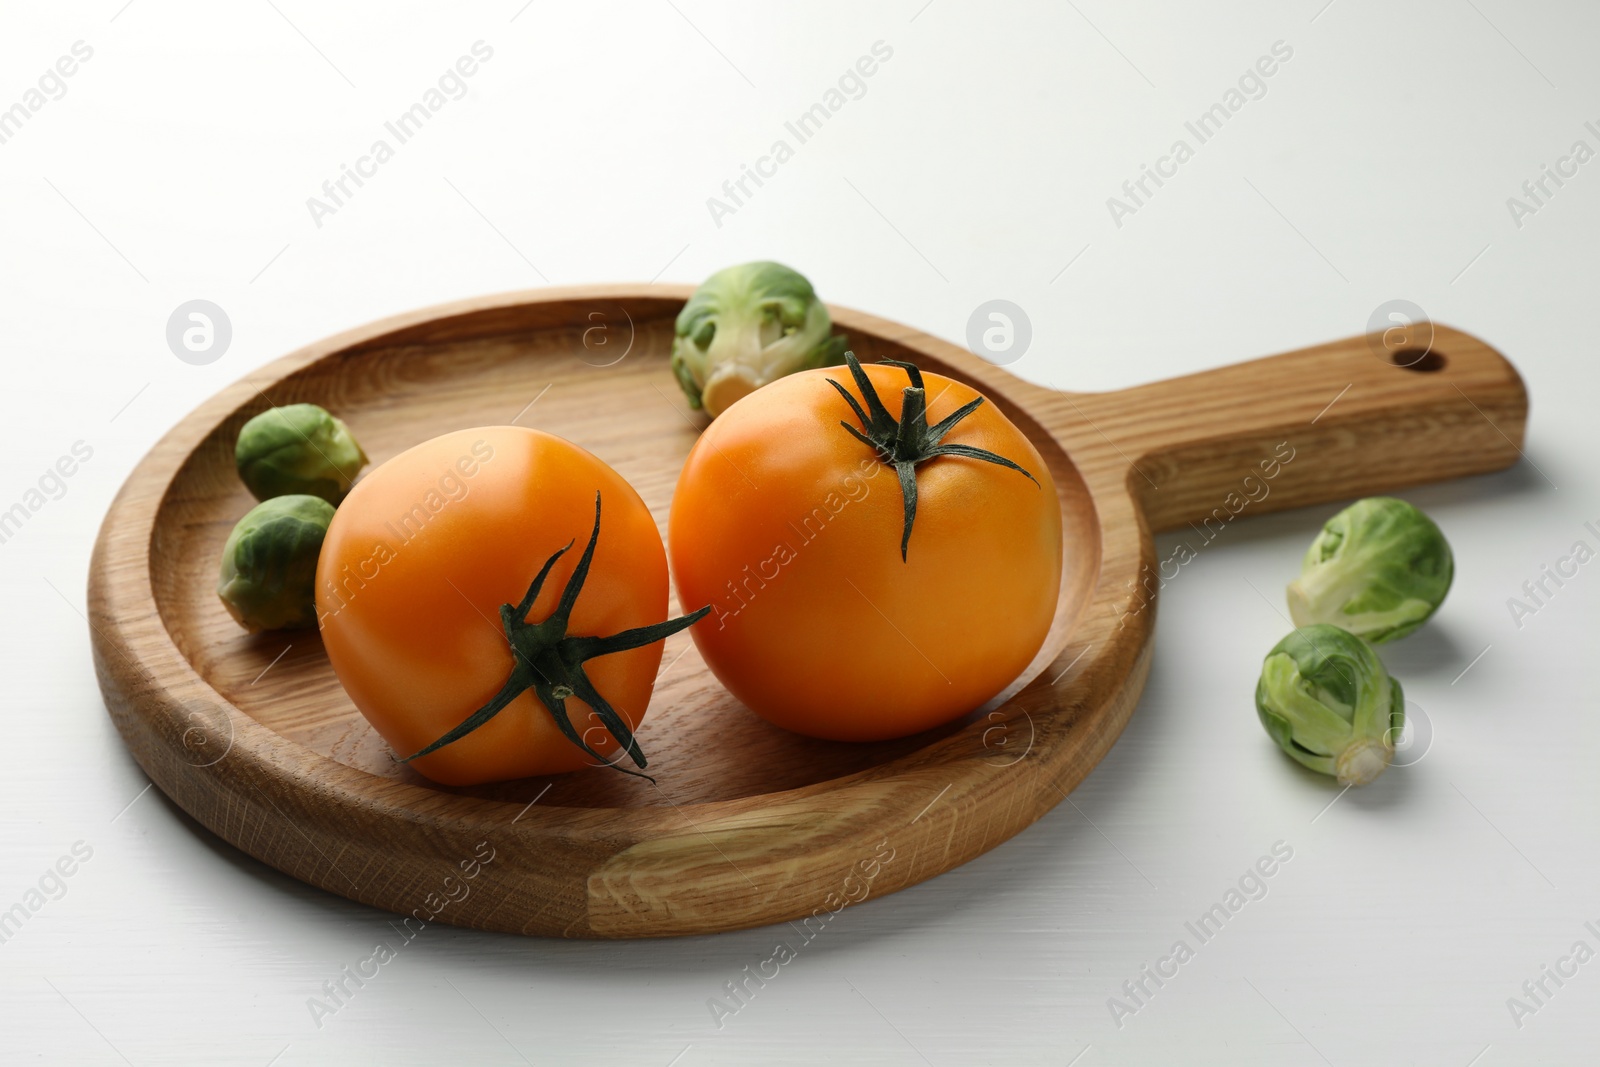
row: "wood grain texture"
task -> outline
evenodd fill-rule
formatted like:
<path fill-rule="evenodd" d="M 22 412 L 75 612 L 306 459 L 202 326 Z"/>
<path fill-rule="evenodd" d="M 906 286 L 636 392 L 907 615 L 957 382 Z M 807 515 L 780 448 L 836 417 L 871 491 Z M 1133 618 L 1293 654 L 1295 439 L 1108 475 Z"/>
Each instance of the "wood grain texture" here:
<path fill-rule="evenodd" d="M 1045 456 L 1061 494 L 1065 574 L 1054 626 L 1039 656 L 1002 699 L 943 729 L 899 741 L 856 746 L 789 735 L 743 710 L 708 674 L 686 633 L 669 640 L 650 713 L 639 734 L 660 785 L 600 771 L 457 790 L 435 786 L 398 764 L 343 694 L 314 633 L 242 635 L 213 594 L 218 554 L 231 526 L 252 502 L 232 470 L 232 443 L 241 423 L 270 405 L 312 400 L 343 417 L 376 463 L 448 429 L 518 421 L 571 438 L 614 466 L 640 491 L 664 531 L 675 478 L 703 420 L 687 410 L 666 368 L 672 321 L 689 287 L 630 285 L 511 293 L 403 315 L 298 350 L 206 402 L 162 439 L 128 479 L 104 521 L 90 569 L 89 604 L 96 668 L 109 711 L 134 756 L 160 788 L 210 829 L 250 854 L 312 885 L 417 919 L 530 934 L 611 938 L 692 934 L 822 915 L 862 892 L 861 866 L 892 852 L 864 890 L 878 896 L 947 871 L 1016 834 L 1061 800 L 1109 749 L 1133 711 L 1150 665 L 1156 564 L 1151 531 L 1359 495 L 1504 467 L 1518 459 L 1527 399 L 1513 367 L 1477 339 L 1440 327 L 1426 370 L 1392 367 L 1361 337 L 1112 394 L 1061 394 L 1026 384 L 948 343 L 859 312 L 834 308 L 835 320 L 862 359 L 900 358 L 972 383 L 1005 409 Z M 485 850 L 496 857 L 468 882 L 459 866 Z"/>

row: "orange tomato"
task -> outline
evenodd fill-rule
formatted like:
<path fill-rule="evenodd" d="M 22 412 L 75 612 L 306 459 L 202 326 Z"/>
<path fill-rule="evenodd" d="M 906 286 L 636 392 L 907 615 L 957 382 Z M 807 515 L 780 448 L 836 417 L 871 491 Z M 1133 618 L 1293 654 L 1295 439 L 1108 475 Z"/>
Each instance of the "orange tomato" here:
<path fill-rule="evenodd" d="M 742 703 L 776 724 L 806 735 L 839 740 L 876 740 L 908 735 L 960 717 L 1002 691 L 1029 663 L 1049 633 L 1063 568 L 1059 503 L 1048 469 L 1025 435 L 992 404 L 982 402 L 933 441 L 935 454 L 914 464 L 915 516 L 905 543 L 906 501 L 894 455 L 864 442 L 856 433 L 891 433 L 896 420 L 937 424 L 981 397 L 964 383 L 929 373 L 919 396 L 905 367 L 877 364 L 860 368 L 882 399 L 883 423 L 847 367 L 817 369 L 779 379 L 735 403 L 706 429 L 685 463 L 672 504 L 668 541 L 673 572 L 686 603 L 711 604 L 714 613 L 692 635 L 710 669 Z M 1026 474 L 972 453 L 979 448 L 1020 465 Z"/>
<path fill-rule="evenodd" d="M 598 655 L 593 644 L 541 650 L 531 623 L 552 617 L 593 533 L 592 560 L 566 623 L 569 636 L 604 637 L 663 622 L 667 617 L 668 575 L 662 541 L 646 505 L 622 477 L 592 454 L 560 438 L 526 428 L 505 426 L 463 430 L 432 439 L 395 456 L 358 482 L 336 512 L 320 553 L 316 589 L 319 624 L 329 660 L 350 698 L 383 738 L 404 758 L 433 744 L 507 690 L 514 673 L 543 687 L 519 692 L 483 725 L 414 761 L 415 769 L 440 783 L 460 785 L 569 771 L 624 757 L 620 733 L 606 728 L 593 700 L 576 695 L 589 682 L 631 733 L 644 717 L 662 652 L 661 640 Z M 541 694 L 560 704 L 593 756 L 563 733 Z M 538 596 L 519 615 L 517 607 L 548 560 L 570 543 L 574 549 L 554 560 Z M 597 654 L 573 673 L 559 652 Z M 514 655 L 509 636 L 514 631 L 525 645 Z"/>

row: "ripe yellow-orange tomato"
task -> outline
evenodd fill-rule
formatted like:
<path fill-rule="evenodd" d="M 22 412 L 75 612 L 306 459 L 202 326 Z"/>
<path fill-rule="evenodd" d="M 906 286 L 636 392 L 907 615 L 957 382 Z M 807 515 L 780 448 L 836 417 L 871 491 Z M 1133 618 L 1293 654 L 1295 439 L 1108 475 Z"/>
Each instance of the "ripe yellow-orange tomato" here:
<path fill-rule="evenodd" d="M 684 603 L 710 604 L 713 612 L 692 634 L 713 674 L 745 705 L 779 726 L 818 738 L 874 741 L 907 735 L 961 717 L 1000 692 L 1024 670 L 1047 636 L 1056 607 L 1063 563 L 1059 501 L 1046 464 L 1024 434 L 991 403 L 980 404 L 925 446 L 934 452 L 913 465 L 916 512 L 906 537 L 905 495 L 894 459 L 841 425 L 892 436 L 895 421 L 935 426 L 981 397 L 970 386 L 926 373 L 921 394 L 912 397 L 913 372 L 900 365 L 852 365 L 791 374 L 748 395 L 714 420 L 691 451 L 678 482 L 669 522 L 669 556 Z M 882 399 L 882 420 L 866 400 L 857 368 Z"/>
<path fill-rule="evenodd" d="M 556 436 L 516 426 L 462 430 L 432 439 L 392 458 L 357 482 L 336 513 L 323 543 L 317 571 L 317 608 L 322 638 L 335 672 L 355 705 L 402 758 L 436 742 L 503 691 L 519 661 L 507 638 L 511 629 L 552 616 L 593 534 L 592 564 L 571 607 L 567 634 L 601 637 L 664 622 L 668 613 L 668 575 L 662 539 L 645 504 L 619 474 L 590 453 Z M 461 785 L 569 771 L 602 762 L 568 738 L 534 689 L 520 692 L 482 726 L 414 761 L 415 769 L 442 784 Z M 663 650 L 659 638 L 653 643 L 600 655 L 582 666 L 586 677 L 631 731 L 643 719 Z M 590 703 L 571 693 L 577 679 L 553 678 L 573 728 L 599 756 L 626 758 Z M 520 618 L 502 619 L 502 605 L 518 605 L 547 560 L 570 543 L 573 548 L 555 560 L 536 599 Z"/>

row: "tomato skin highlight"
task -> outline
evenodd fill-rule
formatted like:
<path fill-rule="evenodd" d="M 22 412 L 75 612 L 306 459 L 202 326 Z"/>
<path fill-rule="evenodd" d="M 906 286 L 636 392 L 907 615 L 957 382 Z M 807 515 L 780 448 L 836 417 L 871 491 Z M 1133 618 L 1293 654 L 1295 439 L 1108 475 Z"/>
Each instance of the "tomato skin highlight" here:
<path fill-rule="evenodd" d="M 1025 467 L 1038 483 L 1013 470 L 964 457 L 938 456 L 917 466 L 918 504 L 906 560 L 899 555 L 905 508 L 895 470 L 838 424 L 857 420 L 827 379 L 856 390 L 845 368 L 827 368 L 790 375 L 738 401 L 709 425 L 684 463 L 669 519 L 669 555 L 683 602 L 714 605 L 712 615 L 690 631 L 709 668 L 742 703 L 778 726 L 821 739 L 868 741 L 905 736 L 961 717 L 1002 691 L 1025 669 L 1047 637 L 1057 604 L 1062 568 L 1062 530 L 1058 498 L 1046 463 L 1024 434 L 988 402 L 950 431 L 946 441 L 986 448 Z M 925 373 L 931 423 L 980 395 L 966 384 Z M 907 374 L 899 368 L 867 364 L 865 370 L 890 413 L 898 418 Z"/>
<path fill-rule="evenodd" d="M 498 615 L 502 604 L 517 604 L 546 559 L 571 541 L 575 547 L 558 561 L 526 618 L 536 621 L 551 615 L 593 526 L 596 491 L 602 496 L 604 518 L 591 569 L 572 612 L 569 634 L 604 636 L 667 619 L 668 573 L 661 537 L 644 502 L 622 477 L 595 456 L 560 437 L 522 427 L 502 426 L 456 431 L 422 443 L 394 457 L 357 482 L 336 513 L 322 547 L 317 571 L 317 610 L 322 639 L 336 674 L 355 705 L 399 755 L 410 755 L 442 736 L 497 693 L 514 664 Z M 430 779 L 450 786 L 575 771 L 595 761 L 561 734 L 548 710 L 529 690 L 474 732 L 410 764 Z M 644 718 L 663 650 L 661 642 L 591 660 L 586 667 L 590 679 L 632 729 Z M 587 704 L 570 697 L 566 704 L 576 730 L 609 759 L 625 758 Z"/>

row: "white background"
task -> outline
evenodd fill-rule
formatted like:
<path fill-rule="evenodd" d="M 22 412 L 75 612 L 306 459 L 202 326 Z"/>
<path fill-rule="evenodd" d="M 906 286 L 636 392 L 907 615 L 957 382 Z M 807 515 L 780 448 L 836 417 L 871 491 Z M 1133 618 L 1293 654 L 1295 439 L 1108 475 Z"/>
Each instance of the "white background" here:
<path fill-rule="evenodd" d="M 94 855 L 0 952 L 5 1062 L 263 1064 L 390 1062 L 721 1064 L 1514 1064 L 1590 1062 L 1600 1027 L 1600 962 L 1591 962 L 1517 1027 L 1506 1002 L 1600 921 L 1593 671 L 1598 563 L 1516 627 L 1506 602 L 1598 520 L 1593 319 L 1600 162 L 1587 165 L 1519 228 L 1505 202 L 1600 120 L 1593 6 L 1484 0 L 999 4 L 954 0 L 733 5 L 701 0 L 433 5 L 98 0 L 76 5 L 9 3 L 0 14 L 0 107 L 10 106 L 78 39 L 95 54 L 0 152 L 1 508 L 10 506 L 79 439 L 94 455 L 0 552 L 6 708 L 0 794 L 0 909 L 19 899 L 78 840 Z M 80 609 L 99 517 L 139 456 L 196 403 L 269 359 L 347 326 L 456 297 L 545 284 L 654 279 L 688 282 L 750 258 L 778 258 L 806 272 L 825 296 L 960 341 L 977 304 L 1001 296 L 1027 309 L 1035 337 L 1017 373 L 1072 389 L 1113 388 L 1363 332 L 1373 308 L 1400 297 L 1502 349 L 1524 373 L 1533 399 L 1525 462 L 1513 471 L 1409 492 L 1456 546 L 1457 582 L 1435 623 L 1384 654 L 1433 734 L 1424 758 L 1348 795 L 1290 764 L 1262 733 L 1250 701 L 1262 654 L 1285 632 L 1280 592 L 1329 507 L 1253 519 L 1228 529 L 1163 592 L 1153 675 L 1128 732 L 1069 802 L 977 861 L 923 885 L 849 910 L 719 1031 L 705 1003 L 745 966 L 766 959 L 782 929 L 650 943 L 566 943 L 430 928 L 319 1029 L 305 1001 L 391 932 L 385 915 L 289 880 L 208 835 L 148 785 L 103 713 Z M 1278 840 L 1295 852 L 1254 902 L 1119 1029 L 1106 1003 Z M 495 54 L 414 141 L 318 228 L 305 204 L 480 38 Z M 1115 226 L 1105 203 L 1280 39 L 1293 59 L 1136 214 Z M 894 56 L 748 203 L 716 225 L 705 203 L 881 39 Z M 233 346 L 209 367 L 180 363 L 163 337 L 171 310 L 194 297 L 215 301 L 232 317 Z"/>

